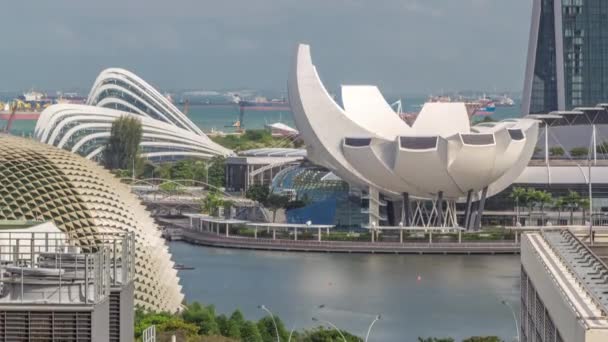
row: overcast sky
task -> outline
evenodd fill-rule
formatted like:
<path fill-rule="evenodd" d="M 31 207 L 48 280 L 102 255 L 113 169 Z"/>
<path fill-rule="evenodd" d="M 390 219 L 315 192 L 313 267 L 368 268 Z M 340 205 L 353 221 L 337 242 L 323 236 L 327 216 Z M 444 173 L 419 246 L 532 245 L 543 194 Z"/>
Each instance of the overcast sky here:
<path fill-rule="evenodd" d="M 297 42 L 306 42 L 312 45 L 313 58 L 324 81 L 332 88 L 340 84 L 376 84 L 389 93 L 430 93 L 444 90 L 481 89 L 506 89 L 520 91 L 522 86 L 532 0 L 170 0 L 11 0 L 3 2 L 0 23 L 0 90 L 89 88 L 100 71 L 107 67 L 125 67 L 162 89 L 220 89 L 245 87 L 276 90 L 284 89 L 290 60 Z"/>

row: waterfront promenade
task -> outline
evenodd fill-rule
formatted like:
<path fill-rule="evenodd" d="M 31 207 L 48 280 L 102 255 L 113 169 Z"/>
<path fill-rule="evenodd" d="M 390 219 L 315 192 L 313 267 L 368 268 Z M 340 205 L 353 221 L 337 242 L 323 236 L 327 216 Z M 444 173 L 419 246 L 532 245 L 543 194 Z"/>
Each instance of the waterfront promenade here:
<path fill-rule="evenodd" d="M 478 242 L 406 242 L 402 243 L 396 242 L 335 241 L 299 240 L 256 238 L 219 234 L 212 232 L 194 230 L 189 228 L 189 223 L 182 220 L 162 220 L 173 227 L 166 229 L 164 234 L 168 239 L 179 240 L 195 244 L 214 247 L 274 251 L 309 252 L 334 253 L 358 253 L 381 254 L 519 254 L 519 244 L 514 241 Z"/>

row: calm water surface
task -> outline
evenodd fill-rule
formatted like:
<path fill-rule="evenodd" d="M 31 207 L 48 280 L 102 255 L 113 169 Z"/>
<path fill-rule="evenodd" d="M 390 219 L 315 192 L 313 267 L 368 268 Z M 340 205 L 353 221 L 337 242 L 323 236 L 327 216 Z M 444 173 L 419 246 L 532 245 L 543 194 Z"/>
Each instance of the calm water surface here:
<path fill-rule="evenodd" d="M 516 333 L 511 312 L 499 302 L 506 298 L 518 311 L 519 281 L 519 256 L 442 256 L 317 254 L 250 251 L 210 248 L 172 241 L 169 245 L 175 261 L 196 268 L 179 272 L 186 299 L 215 305 L 219 312 L 228 314 L 238 308 L 250 319 L 258 319 L 264 314 L 256 307 L 263 303 L 283 319 L 287 327 L 309 328 L 315 325 L 310 318 L 314 316 L 333 322 L 341 328 L 364 337 L 368 325 L 376 314 L 382 314 L 383 319 L 375 325 L 370 341 L 416 341 L 418 336 L 451 336 L 458 340 L 474 335 L 498 335 L 506 341 L 512 341 Z M 317 309 L 320 304 L 326 305 L 323 309 Z"/>

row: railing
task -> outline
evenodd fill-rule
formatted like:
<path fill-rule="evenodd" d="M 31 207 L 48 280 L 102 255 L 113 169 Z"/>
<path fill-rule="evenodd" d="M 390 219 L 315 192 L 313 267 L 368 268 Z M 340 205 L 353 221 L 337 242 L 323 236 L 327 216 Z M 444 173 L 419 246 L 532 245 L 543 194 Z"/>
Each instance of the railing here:
<path fill-rule="evenodd" d="M 130 233 L 119 236 L 113 235 L 97 235 L 90 245 L 83 244 L 80 248 L 64 233 L 28 232 L 0 232 L 0 302 L 36 303 L 41 302 L 74 303 L 96 303 L 108 296 L 111 286 L 117 286 L 132 281 L 135 268 L 135 246 L 134 235 Z M 7 296 L 10 292 L 14 296 Z"/>
<path fill-rule="evenodd" d="M 547 234 L 549 232 L 541 231 L 541 235 L 548 245 L 558 257 L 563 264 L 567 265 L 567 269 L 581 287 L 584 288 L 587 293 L 592 300 L 598 307 L 603 316 L 608 316 L 608 311 L 602 300 L 596 295 L 595 290 L 590 287 L 588 282 L 575 269 L 580 268 L 575 265 L 563 255 L 563 251 L 559 251 L 551 239 Z M 560 232 L 551 232 L 554 234 L 560 234 L 563 239 L 569 239 L 568 242 L 573 242 L 578 246 L 570 245 L 570 248 L 576 248 L 578 256 L 582 256 L 582 253 L 578 252 L 581 249 L 585 250 L 586 254 L 590 259 L 585 263 L 596 263 L 604 267 L 604 269 L 608 270 L 608 266 L 598 257 L 570 230 L 564 230 Z"/>

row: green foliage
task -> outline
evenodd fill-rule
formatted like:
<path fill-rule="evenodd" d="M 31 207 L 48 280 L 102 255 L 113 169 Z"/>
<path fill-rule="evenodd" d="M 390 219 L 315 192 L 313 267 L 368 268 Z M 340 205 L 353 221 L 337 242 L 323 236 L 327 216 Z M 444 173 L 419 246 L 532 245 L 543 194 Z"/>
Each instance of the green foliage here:
<path fill-rule="evenodd" d="M 211 165 L 208 170 L 209 181 L 207 182 L 211 185 L 217 187 L 225 187 L 225 158 L 220 156 L 216 156 L 210 160 Z"/>
<path fill-rule="evenodd" d="M 251 186 L 250 186 L 246 193 L 246 198 L 247 198 L 260 203 L 265 203 L 270 193 L 270 191 L 269 187 L 264 185 L 259 184 L 255 184 Z"/>
<path fill-rule="evenodd" d="M 287 196 L 276 194 L 270 194 L 267 198 L 265 203 L 264 204 L 269 210 L 273 212 L 273 222 L 275 222 L 276 218 L 276 212 L 280 209 L 285 207 L 289 201 L 289 199 Z"/>
<path fill-rule="evenodd" d="M 220 334 L 223 336 L 228 336 L 229 330 L 228 318 L 223 314 L 220 315 L 216 317 L 216 322 L 220 331 Z"/>
<path fill-rule="evenodd" d="M 172 315 L 168 313 L 145 313 L 138 311 L 135 316 L 136 320 L 135 325 L 135 337 L 137 338 L 141 337 L 143 330 L 152 325 L 155 325 L 158 333 L 167 332 L 180 332 L 184 335 L 190 337 L 198 334 L 199 328 L 197 325 L 187 322 L 177 316 Z"/>
<path fill-rule="evenodd" d="M 280 137 L 273 137 L 269 131 L 258 129 L 259 130 L 250 129 L 240 136 L 235 134 L 223 136 L 218 136 L 210 137 L 213 141 L 227 148 L 237 151 L 241 151 L 250 149 L 270 147 L 277 147 L 292 148 L 300 146 L 300 142 L 293 142 Z"/>
<path fill-rule="evenodd" d="M 503 342 L 502 340 L 495 336 L 474 336 L 461 341 L 464 342 Z"/>
<path fill-rule="evenodd" d="M 263 341 L 266 342 L 276 342 L 276 332 L 274 324 L 272 319 L 270 316 L 266 316 L 258 321 L 257 326 Z M 279 317 L 274 317 L 279 333 L 280 341 L 288 341 L 289 333 L 286 329 L 282 321 Z"/>
<path fill-rule="evenodd" d="M 182 187 L 178 184 L 174 182 L 164 182 L 159 185 L 159 189 L 166 192 L 178 192 L 182 190 Z"/>
<path fill-rule="evenodd" d="M 210 191 L 207 195 L 202 201 L 203 212 L 207 214 L 212 216 L 217 215 L 217 209 L 224 206 L 226 201 L 225 201 L 220 193 L 216 191 Z"/>
<path fill-rule="evenodd" d="M 570 150 L 570 155 L 573 157 L 578 157 L 587 156 L 589 153 L 589 149 L 586 147 L 575 147 Z"/>
<path fill-rule="evenodd" d="M 323 327 L 318 327 L 318 328 L 311 330 L 304 331 L 300 337 L 299 335 L 298 342 L 342 342 L 343 340 L 340 334 L 336 330 L 332 329 L 327 329 Z M 344 336 L 348 342 L 362 342 L 362 339 L 345 331 L 340 331 Z"/>
<path fill-rule="evenodd" d="M 116 169 L 131 170 L 136 159 L 138 159 L 138 151 L 142 136 L 142 126 L 140 121 L 133 117 L 123 116 L 113 121 L 111 129 L 110 136 L 106 144 L 103 154 L 103 163 L 106 168 L 111 169 Z"/>
<path fill-rule="evenodd" d="M 246 321 L 242 324 L 240 333 L 241 339 L 242 342 L 263 342 L 262 338 L 258 329 L 257 325 L 250 321 Z"/>
<path fill-rule="evenodd" d="M 558 146 L 554 146 L 549 149 L 550 156 L 555 157 L 563 156 L 565 153 L 564 149 L 562 147 Z"/>
<path fill-rule="evenodd" d="M 245 321 L 244 317 L 240 310 L 237 310 L 233 312 L 228 321 L 227 337 L 238 339 L 242 338 L 241 337 L 241 330 Z"/>
<path fill-rule="evenodd" d="M 221 334 L 220 329 L 216 321 L 215 310 L 213 306 L 204 307 L 198 303 L 193 303 L 182 313 L 182 317 L 186 322 L 196 324 L 199 328 L 198 333 L 204 335 L 216 335 Z"/>

